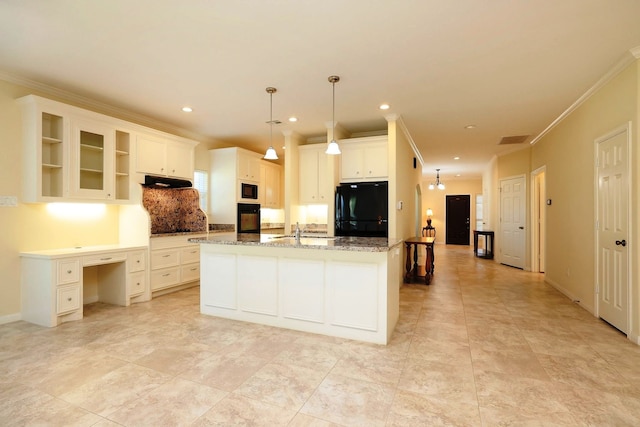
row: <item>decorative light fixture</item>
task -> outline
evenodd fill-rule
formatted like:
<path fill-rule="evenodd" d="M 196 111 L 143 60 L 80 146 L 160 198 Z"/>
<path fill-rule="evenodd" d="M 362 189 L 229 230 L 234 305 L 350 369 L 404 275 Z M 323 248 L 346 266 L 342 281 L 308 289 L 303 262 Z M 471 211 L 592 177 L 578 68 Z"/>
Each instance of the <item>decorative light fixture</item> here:
<path fill-rule="evenodd" d="M 436 169 L 437 173 L 436 182 L 434 183 L 430 183 L 428 187 L 430 189 L 428 190 L 433 190 L 436 188 L 440 189 L 438 190 L 444 190 L 445 188 L 445 184 L 440 181 L 439 174 L 440 169 Z"/>
<path fill-rule="evenodd" d="M 339 76 L 332 76 L 328 77 L 328 82 L 332 83 L 333 93 L 332 116 L 332 138 L 327 147 L 326 154 L 335 155 L 341 154 L 339 146 L 335 138 L 335 83 L 339 82 L 340 79 Z"/>
<path fill-rule="evenodd" d="M 432 226 L 432 218 L 433 212 L 431 208 L 426 209 L 427 221 L 427 225 L 423 228 L 422 232 L 423 236 L 428 237 L 435 237 L 435 227 Z"/>
<path fill-rule="evenodd" d="M 264 159 L 271 160 L 277 160 L 278 158 L 277 154 L 273 146 L 273 123 L 277 124 L 281 123 L 278 120 L 274 121 L 272 111 L 272 98 L 273 94 L 278 90 L 273 87 L 266 87 L 266 91 L 270 96 L 270 120 L 267 122 L 270 126 L 270 145 L 266 151 Z"/>

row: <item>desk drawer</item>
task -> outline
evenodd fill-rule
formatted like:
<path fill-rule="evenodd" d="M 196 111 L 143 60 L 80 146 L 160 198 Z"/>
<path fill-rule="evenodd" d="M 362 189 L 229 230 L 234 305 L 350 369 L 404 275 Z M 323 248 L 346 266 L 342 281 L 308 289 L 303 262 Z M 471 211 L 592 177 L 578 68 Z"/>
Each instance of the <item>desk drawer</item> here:
<path fill-rule="evenodd" d="M 159 270 L 153 270 L 151 273 L 151 289 L 152 291 L 179 284 L 179 268 L 177 267 L 175 268 L 170 268 Z"/>
<path fill-rule="evenodd" d="M 141 294 L 145 291 L 145 271 L 130 274 L 129 279 L 129 296 L 135 296 Z"/>
<path fill-rule="evenodd" d="M 116 252 L 118 253 L 106 253 L 94 255 L 87 256 L 83 257 L 83 266 L 90 266 L 97 265 L 108 264 L 126 261 L 126 253 Z"/>
<path fill-rule="evenodd" d="M 146 267 L 145 256 L 145 251 L 139 251 L 137 252 L 132 252 L 128 253 L 127 260 L 128 266 L 128 270 L 131 274 L 133 272 L 144 271 Z"/>
<path fill-rule="evenodd" d="M 75 285 L 63 286 L 57 288 L 57 311 L 56 309 L 58 315 L 70 312 L 76 310 L 80 308 L 80 284 Z"/>
<path fill-rule="evenodd" d="M 79 260 L 74 258 L 74 259 L 61 260 L 57 262 L 57 285 L 61 285 L 71 283 L 78 282 L 80 277 L 80 265 Z"/>
<path fill-rule="evenodd" d="M 177 266 L 179 265 L 179 252 L 176 248 L 171 250 L 162 250 L 152 251 L 151 256 L 151 269 L 155 270 L 168 267 Z"/>

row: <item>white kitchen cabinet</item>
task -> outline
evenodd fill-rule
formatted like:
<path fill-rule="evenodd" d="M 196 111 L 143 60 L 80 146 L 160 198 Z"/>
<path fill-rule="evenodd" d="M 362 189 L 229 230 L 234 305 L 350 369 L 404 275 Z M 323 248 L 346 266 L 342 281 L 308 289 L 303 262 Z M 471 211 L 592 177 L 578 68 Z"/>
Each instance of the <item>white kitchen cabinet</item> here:
<path fill-rule="evenodd" d="M 158 295 L 196 285 L 200 278 L 200 252 L 199 244 L 190 243 L 187 239 L 206 236 L 206 234 L 183 235 L 154 237 L 150 239 L 151 267 L 150 279 L 151 285 L 151 291 Z"/>
<path fill-rule="evenodd" d="M 70 197 L 102 200 L 115 198 L 115 129 L 105 124 L 81 118 L 72 119 L 72 150 L 71 163 L 72 167 L 71 192 Z"/>
<path fill-rule="evenodd" d="M 260 195 L 259 199 L 261 206 L 266 208 L 277 209 L 282 207 L 281 202 L 281 184 L 282 166 L 265 161 L 261 161 L 260 168 L 260 180 L 259 191 Z"/>
<path fill-rule="evenodd" d="M 146 285 L 147 266 L 145 261 L 147 248 L 116 245 L 50 250 L 21 253 L 21 272 L 22 319 L 26 321 L 44 326 L 53 327 L 65 322 L 83 319 L 83 299 L 85 280 L 85 269 L 92 269 L 94 274 L 89 275 L 97 293 L 97 300 L 107 303 L 126 306 L 132 303 L 148 300 Z"/>
<path fill-rule="evenodd" d="M 237 152 L 237 173 L 238 179 L 245 181 L 259 182 L 260 178 L 260 163 L 261 155 L 246 150 L 238 149 Z"/>
<path fill-rule="evenodd" d="M 388 179 L 388 139 L 386 135 L 382 136 L 360 138 L 356 138 L 348 140 L 340 140 L 340 146 L 342 152 L 340 162 L 340 182 L 347 182 L 374 181 Z"/>
<path fill-rule="evenodd" d="M 138 135 L 136 143 L 136 172 L 160 176 L 164 176 L 188 179 L 193 181 L 194 159 L 194 148 L 191 144 L 145 135 Z"/>
<path fill-rule="evenodd" d="M 332 198 L 330 190 L 327 185 L 329 181 L 327 172 L 328 162 L 327 155 L 325 154 L 326 144 L 312 144 L 299 147 L 299 194 L 300 202 L 304 204 L 327 204 L 332 202 Z"/>
<path fill-rule="evenodd" d="M 31 95 L 18 99 L 22 111 L 23 133 L 22 145 L 23 149 L 23 201 L 28 202 L 49 202 L 60 201 L 68 193 L 70 137 L 70 121 L 68 112 L 60 104 Z"/>
<path fill-rule="evenodd" d="M 131 132 L 126 126 L 112 118 L 32 95 L 17 99 L 23 111 L 23 201 L 29 202 L 89 201 L 120 202 L 129 202 L 130 160 L 129 141 Z"/>

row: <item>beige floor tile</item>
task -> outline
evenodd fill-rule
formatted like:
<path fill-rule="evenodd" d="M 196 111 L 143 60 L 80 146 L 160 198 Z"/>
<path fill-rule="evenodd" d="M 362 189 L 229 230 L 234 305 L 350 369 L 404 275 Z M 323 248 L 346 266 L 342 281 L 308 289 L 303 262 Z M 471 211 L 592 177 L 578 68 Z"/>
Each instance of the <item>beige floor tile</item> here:
<path fill-rule="evenodd" d="M 141 397 L 150 391 L 169 381 L 172 377 L 154 370 L 132 364 L 128 364 L 120 368 L 110 372 L 99 378 L 86 383 L 81 386 L 61 395 L 60 398 L 68 402 L 102 416 L 107 416 L 124 405 Z"/>
<path fill-rule="evenodd" d="M 187 369 L 180 374 L 180 377 L 196 382 L 227 391 L 233 391 L 262 367 L 268 363 L 268 361 L 249 354 L 244 355 L 230 354 L 215 355 L 200 362 Z"/>
<path fill-rule="evenodd" d="M 325 376 L 324 372 L 293 365 L 284 365 L 271 363 L 264 366 L 237 388 L 234 393 L 280 407 L 298 410 L 315 390 Z"/>
<path fill-rule="evenodd" d="M 480 414 L 476 400 L 472 399 L 468 401 L 453 401 L 446 399 L 441 399 L 437 396 L 418 394 L 402 390 L 398 390 L 395 396 L 386 425 L 390 427 L 455 426 L 481 426 Z"/>
<path fill-rule="evenodd" d="M 347 426 L 384 426 L 394 395 L 394 388 L 374 383 L 349 378 L 337 375 L 330 374 L 323 381 L 315 392 L 304 405 L 300 412 L 324 420 Z"/>
<path fill-rule="evenodd" d="M 108 419 L 126 426 L 154 426 L 161 427 L 168 426 L 188 425 L 194 422 L 226 396 L 226 392 L 185 380 L 176 378 L 158 387 L 108 416 Z"/>
<path fill-rule="evenodd" d="M 283 408 L 232 393 L 220 401 L 210 410 L 196 421 L 193 425 L 198 427 L 211 426 L 218 426 L 222 427 L 235 426 L 275 427 L 282 426 L 288 426 L 290 422 L 296 414 L 296 410 L 288 409 Z"/>

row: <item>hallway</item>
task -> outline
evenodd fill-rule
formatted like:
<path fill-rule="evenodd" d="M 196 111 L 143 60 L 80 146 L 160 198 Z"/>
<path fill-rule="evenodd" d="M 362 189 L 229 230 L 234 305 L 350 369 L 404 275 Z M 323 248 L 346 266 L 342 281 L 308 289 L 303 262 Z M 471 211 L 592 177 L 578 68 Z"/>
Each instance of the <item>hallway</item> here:
<path fill-rule="evenodd" d="M 85 306 L 85 319 L 50 329 L 20 322 L 0 326 L 0 424 L 4 426 L 40 425 L 63 426 L 210 426 L 253 425 L 276 426 L 431 426 L 442 425 L 491 426 L 501 425 L 610 426 L 640 426 L 640 348 L 544 283 L 541 275 L 502 266 L 492 261 L 475 258 L 470 247 L 436 245 L 435 275 L 430 286 L 412 285 L 401 288 L 401 316 L 389 346 L 378 346 L 199 315 L 199 288 L 194 288 L 126 308 L 99 304 Z"/>

